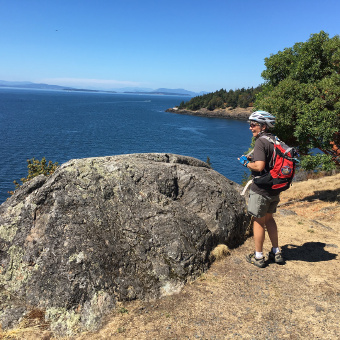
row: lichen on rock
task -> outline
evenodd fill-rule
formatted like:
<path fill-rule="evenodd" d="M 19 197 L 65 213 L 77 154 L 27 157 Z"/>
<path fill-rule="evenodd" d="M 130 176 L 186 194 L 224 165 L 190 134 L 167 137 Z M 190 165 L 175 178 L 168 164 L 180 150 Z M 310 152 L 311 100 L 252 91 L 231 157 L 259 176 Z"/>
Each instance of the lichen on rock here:
<path fill-rule="evenodd" d="M 140 299 L 153 299 L 177 292 L 187 281 L 196 277 L 208 268 L 211 251 L 219 242 L 233 248 L 243 241 L 249 218 L 245 213 L 245 203 L 238 190 L 238 185 L 210 168 L 205 162 L 189 157 L 170 154 L 133 154 L 118 156 L 72 160 L 64 164 L 49 177 L 39 176 L 26 183 L 15 192 L 13 196 L 0 206 L 0 287 L 3 297 L 7 294 L 17 297 L 0 306 L 0 322 L 4 328 L 11 327 L 33 307 L 46 311 L 45 316 L 55 334 L 68 335 L 81 330 L 93 330 L 100 326 L 102 317 L 111 311 L 117 301 Z"/>

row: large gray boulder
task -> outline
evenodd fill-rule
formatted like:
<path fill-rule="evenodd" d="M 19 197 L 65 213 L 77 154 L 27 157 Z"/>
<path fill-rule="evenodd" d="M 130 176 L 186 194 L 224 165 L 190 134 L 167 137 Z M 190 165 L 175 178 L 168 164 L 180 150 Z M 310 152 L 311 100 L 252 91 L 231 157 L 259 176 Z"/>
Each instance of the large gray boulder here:
<path fill-rule="evenodd" d="M 187 280 L 201 274 L 209 265 L 209 253 L 218 244 L 223 243 L 233 248 L 242 242 L 249 222 L 244 201 L 238 191 L 238 185 L 210 168 L 207 164 L 194 158 L 170 154 L 133 154 L 118 156 L 72 160 L 64 164 L 49 178 L 41 175 L 26 183 L 9 199 L 0 206 L 0 321 L 3 328 L 11 328 L 32 309 L 42 311 L 56 333 L 65 335 L 70 334 L 76 329 L 94 329 L 100 325 L 101 318 L 112 309 L 117 301 L 137 299 L 152 299 L 177 292 Z"/>

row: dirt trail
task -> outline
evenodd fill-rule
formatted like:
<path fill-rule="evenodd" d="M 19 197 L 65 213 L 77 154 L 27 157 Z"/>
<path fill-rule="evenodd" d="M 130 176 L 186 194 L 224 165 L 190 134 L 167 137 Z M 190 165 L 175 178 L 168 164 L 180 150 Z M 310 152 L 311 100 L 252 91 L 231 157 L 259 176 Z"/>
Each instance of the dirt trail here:
<path fill-rule="evenodd" d="M 136 301 L 123 304 L 110 316 L 101 330 L 96 333 L 86 333 L 74 338 L 78 340 L 99 339 L 340 339 L 340 282 L 339 278 L 340 266 L 339 260 L 340 244 L 340 174 L 319 179 L 296 183 L 287 191 L 281 194 L 281 202 L 276 216 L 283 253 L 287 260 L 286 265 L 268 264 L 266 268 L 261 269 L 249 264 L 245 260 L 245 255 L 253 251 L 253 239 L 249 238 L 242 246 L 231 251 L 231 255 L 213 264 L 208 272 L 195 281 L 186 285 L 179 294 L 163 298 L 157 301 L 147 302 Z M 31 334 L 36 339 L 49 339 L 49 332 Z M 270 251 L 270 242 L 266 238 L 265 251 Z M 27 339 L 31 338 L 27 332 Z"/>

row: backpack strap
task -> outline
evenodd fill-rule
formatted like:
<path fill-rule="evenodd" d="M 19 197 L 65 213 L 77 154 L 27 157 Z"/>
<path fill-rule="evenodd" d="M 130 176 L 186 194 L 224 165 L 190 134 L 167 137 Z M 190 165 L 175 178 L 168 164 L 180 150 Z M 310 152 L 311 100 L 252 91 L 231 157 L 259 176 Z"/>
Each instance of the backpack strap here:
<path fill-rule="evenodd" d="M 266 139 L 266 140 L 275 145 L 279 145 L 280 144 L 280 140 L 275 136 L 275 140 L 274 140 L 270 137 L 266 135 L 265 135 L 258 137 L 261 138 Z M 270 169 L 272 169 L 274 165 L 274 161 L 276 156 L 276 148 L 274 147 L 272 156 L 270 161 L 269 164 Z"/>
<path fill-rule="evenodd" d="M 264 138 L 266 139 L 275 145 L 285 144 L 285 145 L 287 148 L 283 154 L 283 157 L 292 161 L 296 163 L 300 163 L 300 161 L 295 157 L 289 157 L 288 155 L 290 152 L 293 156 L 296 152 L 294 147 L 287 147 L 287 145 L 280 140 L 276 135 L 275 137 L 275 141 L 273 141 L 270 137 L 266 136 L 262 136 L 258 138 Z M 276 150 L 274 147 L 274 156 L 276 151 Z"/>
<path fill-rule="evenodd" d="M 279 139 L 275 136 L 274 135 L 275 139 L 274 141 L 271 137 L 270 137 L 266 135 L 262 135 L 264 136 L 261 136 L 258 138 L 262 138 L 267 140 L 273 144 L 280 144 L 280 143 Z"/>

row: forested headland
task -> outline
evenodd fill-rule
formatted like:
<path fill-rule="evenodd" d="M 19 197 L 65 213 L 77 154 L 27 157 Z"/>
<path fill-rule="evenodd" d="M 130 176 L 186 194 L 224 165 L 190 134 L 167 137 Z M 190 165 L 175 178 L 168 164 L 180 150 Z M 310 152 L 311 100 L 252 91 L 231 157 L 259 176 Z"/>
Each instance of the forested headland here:
<path fill-rule="evenodd" d="M 262 86 L 260 85 L 255 88 L 245 88 L 233 90 L 232 89 L 228 91 L 224 89 L 214 92 L 199 96 L 193 98 L 187 102 L 182 101 L 177 109 L 183 110 L 187 110 L 194 111 L 204 108 L 210 111 L 217 109 L 222 109 L 231 108 L 235 109 L 237 107 L 245 108 L 252 107 L 257 93 L 261 92 Z"/>

